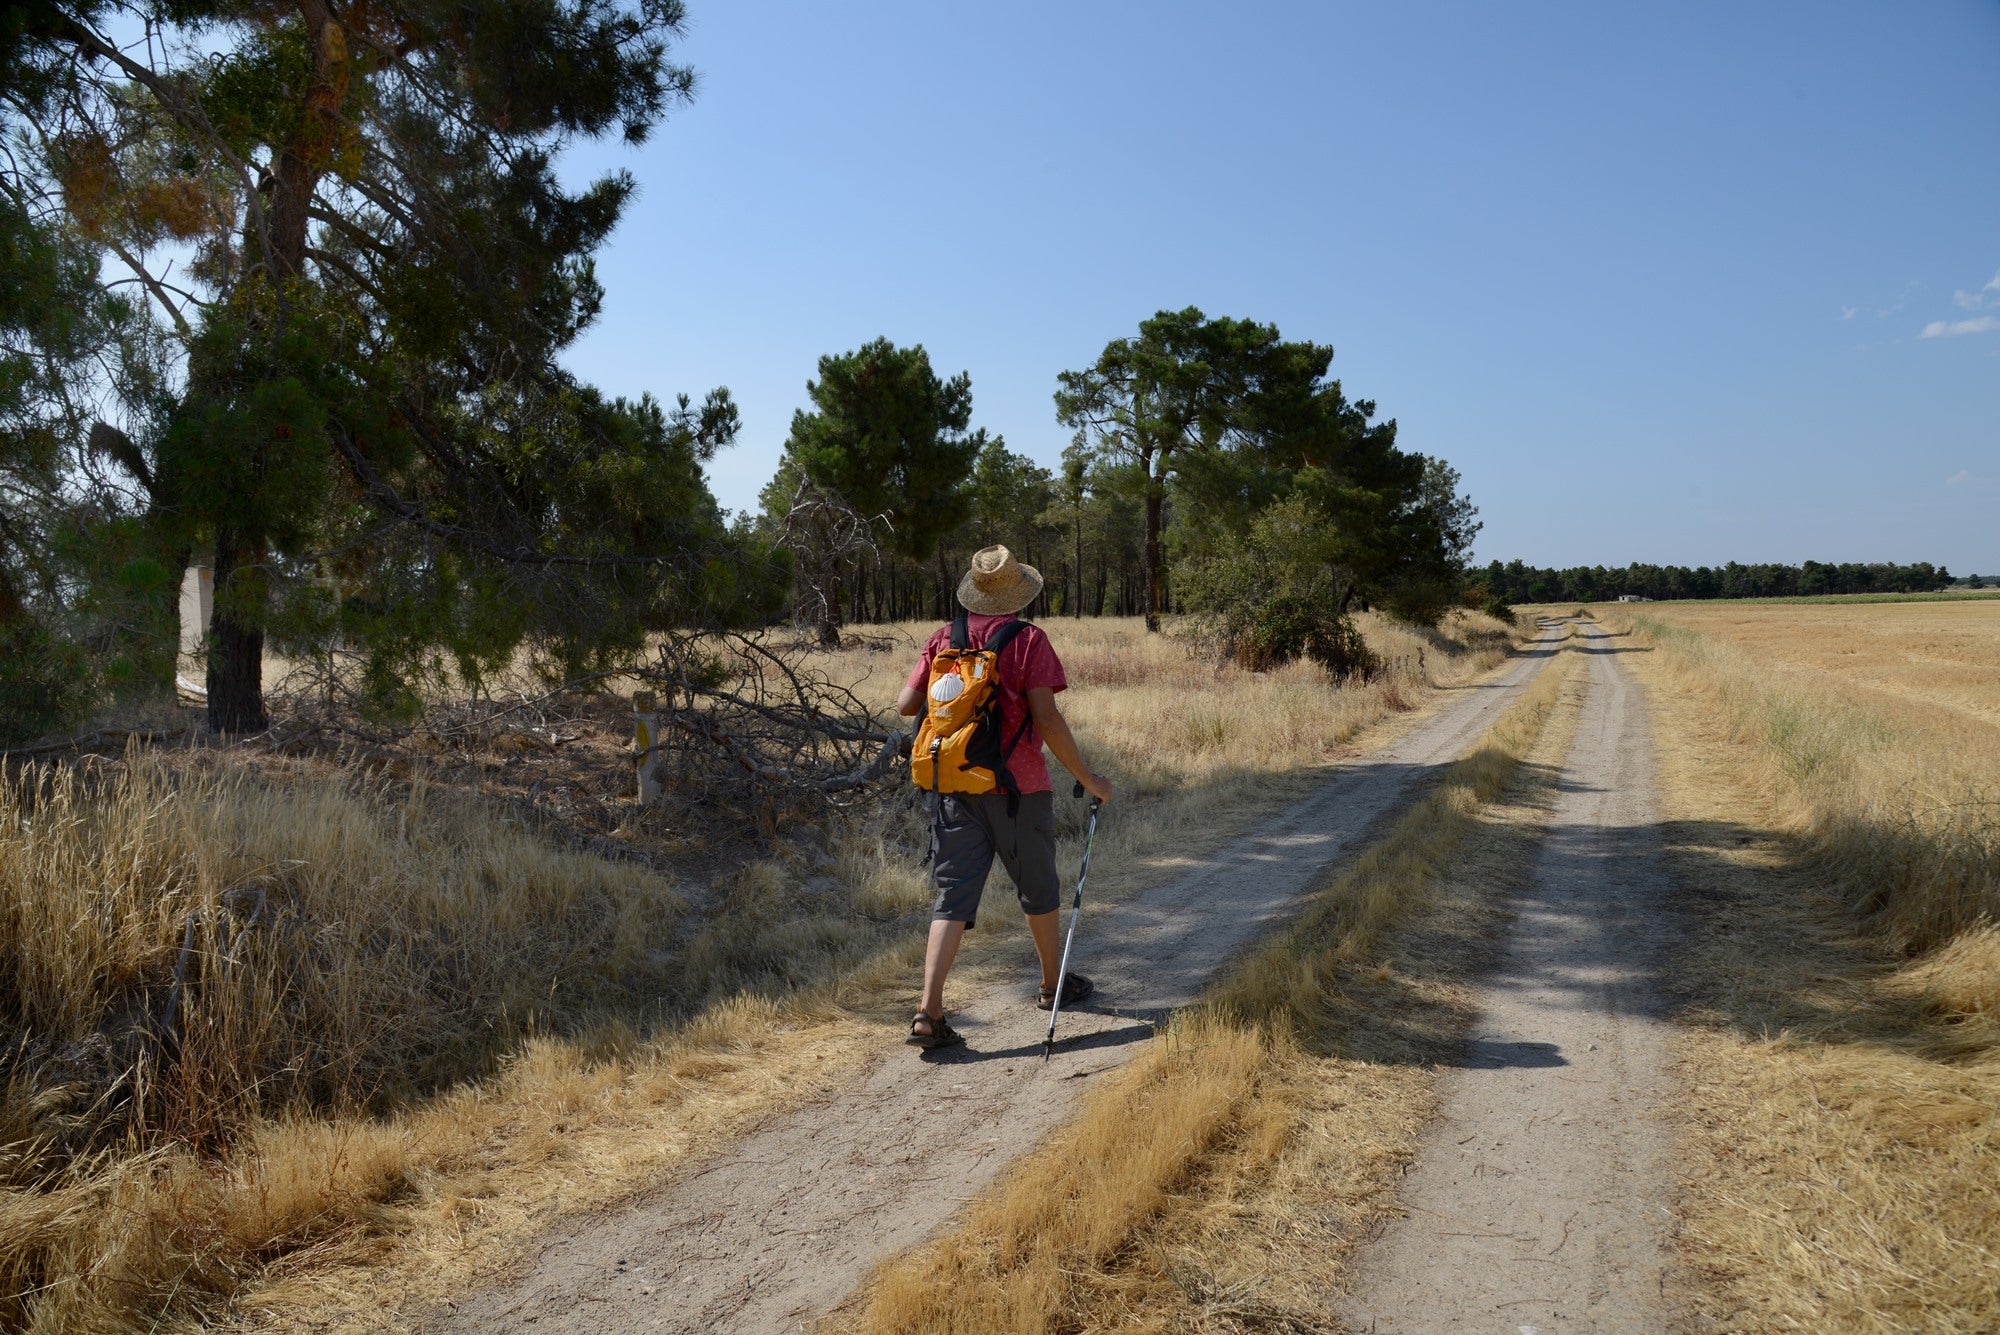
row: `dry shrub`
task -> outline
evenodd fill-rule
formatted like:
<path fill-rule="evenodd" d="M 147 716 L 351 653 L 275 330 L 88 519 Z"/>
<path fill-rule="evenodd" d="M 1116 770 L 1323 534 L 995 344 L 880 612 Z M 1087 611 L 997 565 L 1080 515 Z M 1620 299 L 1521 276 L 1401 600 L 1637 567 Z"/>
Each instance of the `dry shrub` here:
<path fill-rule="evenodd" d="M 1362 1033 L 1391 993 L 1405 1003 L 1404 1021 L 1413 1019 L 1413 989 L 1393 987 L 1394 967 L 1379 958 L 1384 934 L 1424 907 L 1487 809 L 1513 782 L 1555 708 L 1568 674 L 1567 658 L 1538 681 L 1392 830 L 1351 868 L 1308 900 L 1290 925 L 1244 958 L 1191 1009 L 1173 1018 L 1157 1042 L 1088 1096 L 1079 1114 L 979 1200 L 958 1230 L 880 1268 L 850 1325 L 876 1335 L 1178 1328 L 1190 1307 L 1294 1330 L 1298 1318 L 1216 1278 L 1269 1269 L 1268 1238 L 1233 1237 L 1231 1243 L 1256 1257 L 1214 1248 L 1192 1263 L 1185 1249 L 1164 1260 L 1153 1233 L 1187 1212 L 1245 1215 L 1241 1201 L 1321 1119 L 1340 1120 L 1342 1098 L 1360 1090 L 1393 1095 L 1407 1132 L 1427 1096 L 1409 1068 L 1383 1079 L 1373 1062 L 1406 1063 L 1417 1053 L 1439 1054 L 1465 1019 L 1461 1009 L 1426 1034 L 1403 1028 L 1389 1041 Z M 1392 1150 L 1342 1145 L 1340 1157 L 1378 1193 Z M 1279 1186 L 1297 1208 L 1300 1195 L 1349 1196 L 1342 1207 L 1355 1214 L 1352 1185 L 1298 1175 Z M 1324 1282 L 1327 1256 L 1312 1257 L 1315 1280 Z M 1342 1066 L 1332 1100 L 1324 1074 Z M 1449 947 L 1459 956 L 1478 947 L 1462 938 Z"/>
<path fill-rule="evenodd" d="M 67 1092 L 65 1109 L 95 1107 L 103 1130 L 199 1139 L 235 1115 L 290 1107 L 383 1104 L 481 1072 L 529 1026 L 669 993 L 677 981 L 649 953 L 685 910 L 682 896 L 663 878 L 637 867 L 563 851 L 420 783 L 401 796 L 354 783 L 285 788 L 238 777 L 178 773 L 137 752 L 90 792 L 73 769 L 33 773 L 0 786 L 0 986 L 23 1034 L 7 1061 L 13 1073 L 44 1068 Z"/>

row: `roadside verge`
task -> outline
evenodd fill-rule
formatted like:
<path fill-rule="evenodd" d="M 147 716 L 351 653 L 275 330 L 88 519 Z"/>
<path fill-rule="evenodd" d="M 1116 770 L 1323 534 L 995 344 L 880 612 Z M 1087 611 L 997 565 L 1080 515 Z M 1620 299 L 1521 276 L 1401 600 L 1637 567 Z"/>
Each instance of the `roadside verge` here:
<path fill-rule="evenodd" d="M 1696 1279 L 1688 1298 L 1708 1328 L 1733 1331 L 1992 1332 L 2000 1327 L 2000 933 L 1991 924 L 1999 863 L 2000 736 L 1923 701 L 1896 702 L 1878 690 L 1848 691 L 1822 673 L 1780 671 L 1718 639 L 1637 618 L 1640 640 L 1655 651 L 1627 658 L 1652 695 L 1659 726 L 1660 806 L 1669 862 L 1695 929 L 1683 952 L 1680 1074 L 1689 1096 L 1682 1124 L 1681 1254 Z"/>

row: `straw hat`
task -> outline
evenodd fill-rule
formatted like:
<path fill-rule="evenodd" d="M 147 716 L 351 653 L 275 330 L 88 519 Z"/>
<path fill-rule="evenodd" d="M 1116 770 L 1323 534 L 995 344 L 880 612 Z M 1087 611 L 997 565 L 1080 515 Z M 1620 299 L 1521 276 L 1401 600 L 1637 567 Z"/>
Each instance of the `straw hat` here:
<path fill-rule="evenodd" d="M 1035 599 L 1043 588 L 1043 577 L 1035 568 L 1019 563 L 1005 545 L 995 545 L 981 549 L 972 556 L 969 570 L 960 583 L 957 593 L 958 600 L 968 611 L 979 614 L 1002 615 L 1017 612 Z"/>

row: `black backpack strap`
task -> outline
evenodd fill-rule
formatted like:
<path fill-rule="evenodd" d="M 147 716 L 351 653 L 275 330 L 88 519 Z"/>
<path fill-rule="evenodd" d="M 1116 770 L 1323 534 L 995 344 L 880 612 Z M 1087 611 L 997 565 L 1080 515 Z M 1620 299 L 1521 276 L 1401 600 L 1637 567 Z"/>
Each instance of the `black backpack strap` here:
<path fill-rule="evenodd" d="M 1033 723 L 1032 713 L 1026 713 L 1019 728 L 1003 745 L 995 772 L 996 784 L 1007 796 L 1007 815 L 1012 818 L 1018 815 L 1021 793 L 1008 765 L 1009 758 Z M 1028 627 L 1028 623 L 1017 617 L 996 628 L 979 648 L 999 656 L 1016 636 Z M 955 624 L 954 633 L 960 628 L 969 626 L 964 616 Z M 994 704 L 997 718 L 998 702 L 996 697 Z"/>
<path fill-rule="evenodd" d="M 1007 797 L 1007 813 L 1010 819 L 1018 816 L 1021 794 L 1008 762 L 1013 752 L 1033 725 L 1032 713 L 1027 713 L 1012 737 L 1005 743 L 995 775 L 997 784 Z"/>
<path fill-rule="evenodd" d="M 961 612 L 951 623 L 949 647 L 962 650 L 971 647 L 969 629 L 969 614 Z"/>

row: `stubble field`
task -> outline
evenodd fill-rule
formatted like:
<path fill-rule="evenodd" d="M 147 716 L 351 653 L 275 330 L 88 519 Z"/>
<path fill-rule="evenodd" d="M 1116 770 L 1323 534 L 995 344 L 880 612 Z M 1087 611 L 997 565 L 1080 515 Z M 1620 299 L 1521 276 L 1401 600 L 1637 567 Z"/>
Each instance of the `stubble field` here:
<path fill-rule="evenodd" d="M 1697 928 L 1686 950 L 1681 1071 L 1687 1092 L 1679 1214 L 1692 1303 L 1711 1329 L 1734 1331 L 1986 1332 L 2000 1327 L 2000 883 L 2000 604 L 1960 602 L 1767 607 L 1660 604 L 1631 617 L 1649 652 L 1627 659 L 1653 696 L 1668 852 Z"/>

